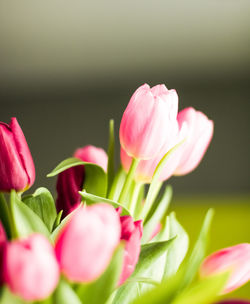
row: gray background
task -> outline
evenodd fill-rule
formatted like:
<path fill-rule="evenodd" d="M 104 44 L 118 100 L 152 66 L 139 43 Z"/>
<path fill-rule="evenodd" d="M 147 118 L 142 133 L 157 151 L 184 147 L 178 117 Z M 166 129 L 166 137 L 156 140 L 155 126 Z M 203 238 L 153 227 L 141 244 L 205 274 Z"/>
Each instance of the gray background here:
<path fill-rule="evenodd" d="M 108 137 L 108 119 L 115 118 L 117 135 L 121 116 L 132 94 L 137 87 L 146 82 L 152 86 L 159 83 L 165 83 L 167 87 L 176 89 L 180 99 L 180 109 L 191 105 L 205 113 L 215 122 L 215 134 L 211 145 L 203 161 L 197 170 L 187 176 L 170 179 L 177 193 L 249 193 L 249 156 L 250 152 L 249 131 L 250 91 L 249 87 L 250 55 L 250 0 L 170 1 L 11 1 L 0 0 L 0 93 L 1 121 L 8 122 L 11 116 L 16 116 L 27 138 L 36 166 L 37 177 L 35 186 L 45 185 L 53 190 L 54 186 L 45 176 L 58 162 L 71 155 L 75 148 L 88 144 L 92 144 L 106 148 Z"/>

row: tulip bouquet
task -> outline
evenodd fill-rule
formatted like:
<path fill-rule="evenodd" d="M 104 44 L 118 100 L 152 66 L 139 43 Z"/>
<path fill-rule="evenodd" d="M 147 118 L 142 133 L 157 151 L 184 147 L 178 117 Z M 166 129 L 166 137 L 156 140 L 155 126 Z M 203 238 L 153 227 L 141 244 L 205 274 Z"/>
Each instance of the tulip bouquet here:
<path fill-rule="evenodd" d="M 46 188 L 38 188 L 32 195 L 24 193 L 35 181 L 35 170 L 31 154 L 22 131 L 16 119 L 12 118 L 10 125 L 0 122 L 0 303 L 89 304 L 145 304 L 150 303 L 195 304 L 215 303 L 221 295 L 230 292 L 250 280 L 250 244 L 241 244 L 218 251 L 205 259 L 205 254 L 213 210 L 208 210 L 194 247 L 188 251 L 189 243 L 188 235 L 178 221 L 174 212 L 169 213 L 168 209 L 172 194 L 171 186 L 162 184 L 173 175 L 185 175 L 197 167 L 207 149 L 213 134 L 213 122 L 202 113 L 192 108 L 186 108 L 178 113 L 178 96 L 175 90 L 168 90 L 163 84 L 150 88 L 146 83 L 135 91 L 123 115 L 120 126 L 120 151 L 121 167 L 115 171 L 114 158 L 114 121 L 110 121 L 108 153 L 100 148 L 89 146 L 77 149 L 73 156 L 61 162 L 47 177 L 57 176 L 57 202 Z"/>

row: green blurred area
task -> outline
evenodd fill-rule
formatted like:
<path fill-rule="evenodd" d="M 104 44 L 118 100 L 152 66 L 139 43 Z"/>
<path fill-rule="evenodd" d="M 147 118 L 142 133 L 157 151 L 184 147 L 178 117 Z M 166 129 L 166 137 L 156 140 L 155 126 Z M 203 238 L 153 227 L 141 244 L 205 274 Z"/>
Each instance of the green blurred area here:
<path fill-rule="evenodd" d="M 212 225 L 210 242 L 208 250 L 208 254 L 217 250 L 223 248 L 246 242 L 250 243 L 250 195 L 226 196 L 185 196 L 178 196 L 178 195 L 173 198 L 171 209 L 175 211 L 178 219 L 190 236 L 190 242 L 192 246 L 198 234 L 204 217 L 207 210 L 212 207 L 215 211 L 215 214 Z M 238 298 L 250 299 L 250 281 L 248 283 L 234 292 L 226 296 L 226 298 Z"/>

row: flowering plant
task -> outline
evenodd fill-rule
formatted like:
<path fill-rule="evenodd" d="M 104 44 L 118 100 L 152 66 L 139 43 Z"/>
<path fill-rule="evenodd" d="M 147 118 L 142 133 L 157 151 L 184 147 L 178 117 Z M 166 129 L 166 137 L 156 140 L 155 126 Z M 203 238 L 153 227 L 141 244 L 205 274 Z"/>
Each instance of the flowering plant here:
<path fill-rule="evenodd" d="M 57 176 L 57 198 L 55 204 L 52 194 L 45 188 L 39 188 L 31 195 L 23 194 L 35 181 L 35 170 L 31 154 L 22 131 L 16 119 L 12 118 L 10 125 L 0 122 L 0 290 L 0 303 L 63 303 L 134 304 L 161 303 L 182 304 L 186 303 L 199 304 L 214 303 L 222 294 L 230 292 L 250 280 L 250 244 L 242 244 L 221 250 L 204 259 L 213 210 L 208 210 L 195 245 L 188 254 L 189 239 L 186 232 L 177 219 L 174 212 L 169 213 L 168 209 L 172 194 L 172 189 L 168 184 L 162 192 L 163 182 L 173 175 L 185 175 L 197 167 L 207 149 L 213 134 L 213 122 L 202 113 L 192 108 L 186 108 L 178 113 L 178 96 L 175 90 L 168 90 L 163 84 L 151 88 L 146 83 L 135 91 L 123 115 L 120 126 L 121 168 L 116 172 L 114 162 L 114 121 L 110 121 L 109 143 L 107 155 L 103 149 L 92 146 L 87 146 L 77 149 L 72 157 L 61 162 L 47 177 Z"/>

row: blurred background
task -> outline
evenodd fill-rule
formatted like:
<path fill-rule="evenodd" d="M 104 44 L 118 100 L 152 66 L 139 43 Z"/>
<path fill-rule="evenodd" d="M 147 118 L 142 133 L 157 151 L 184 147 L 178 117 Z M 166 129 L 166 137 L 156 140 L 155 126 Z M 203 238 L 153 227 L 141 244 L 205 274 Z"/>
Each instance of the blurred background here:
<path fill-rule="evenodd" d="M 0 121 L 9 122 L 11 116 L 16 116 L 25 134 L 36 165 L 37 178 L 32 190 L 42 185 L 54 192 L 54 184 L 45 177 L 60 161 L 70 156 L 77 147 L 92 144 L 107 148 L 109 119 L 114 117 L 118 134 L 121 116 L 133 92 L 145 82 L 152 86 L 164 82 L 168 88 L 175 88 L 179 96 L 179 109 L 191 106 L 204 112 L 215 124 L 214 137 L 205 157 L 197 170 L 187 176 L 170 179 L 175 195 L 173 207 L 192 235 L 196 233 L 207 206 L 214 206 L 216 210 L 216 220 L 213 233 L 211 250 L 250 240 L 250 210 L 249 165 L 250 143 L 249 139 L 250 85 L 250 0 L 209 0 L 117 1 L 67 1 L 63 0 L 23 1 L 0 0 Z M 249 284 L 235 294 L 245 296 L 250 295 Z M 120 156 L 117 136 L 117 162 Z"/>

